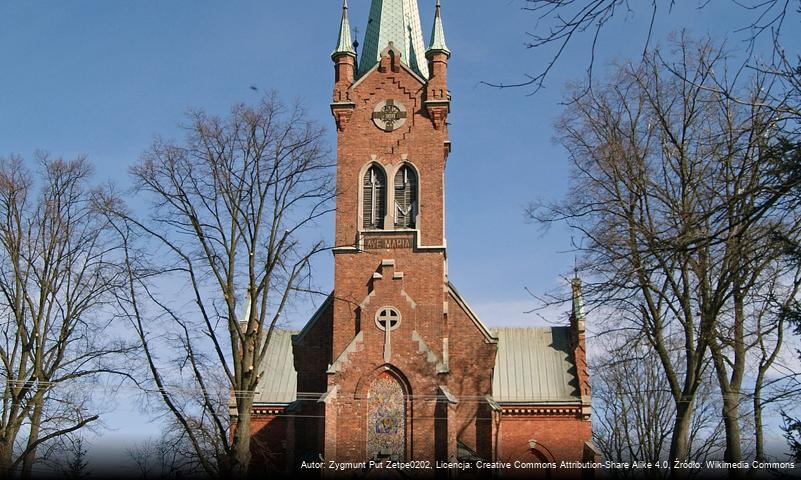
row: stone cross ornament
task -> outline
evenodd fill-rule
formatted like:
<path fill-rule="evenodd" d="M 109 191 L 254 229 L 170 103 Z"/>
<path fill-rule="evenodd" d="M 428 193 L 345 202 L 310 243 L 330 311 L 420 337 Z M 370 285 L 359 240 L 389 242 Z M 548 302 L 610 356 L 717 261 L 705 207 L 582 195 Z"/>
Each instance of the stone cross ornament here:
<path fill-rule="evenodd" d="M 403 103 L 390 99 L 380 102 L 375 108 L 372 117 L 373 121 L 377 127 L 387 132 L 391 132 L 403 126 L 407 117 L 407 111 Z"/>
<path fill-rule="evenodd" d="M 384 361 L 389 364 L 391 357 L 391 331 L 398 328 L 401 319 L 398 311 L 390 307 L 385 307 L 380 309 L 376 317 L 376 322 L 379 329 L 384 331 Z"/>

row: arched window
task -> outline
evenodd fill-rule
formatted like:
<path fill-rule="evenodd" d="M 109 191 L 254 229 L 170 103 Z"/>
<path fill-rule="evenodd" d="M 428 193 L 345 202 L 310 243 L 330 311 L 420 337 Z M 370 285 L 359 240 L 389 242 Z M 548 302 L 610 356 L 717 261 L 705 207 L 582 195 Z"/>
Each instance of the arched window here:
<path fill-rule="evenodd" d="M 404 391 L 398 380 L 388 372 L 382 372 L 371 385 L 368 395 L 367 433 L 367 459 L 389 459 L 395 461 L 401 461 L 405 460 L 406 438 L 406 409 Z"/>
<path fill-rule="evenodd" d="M 400 168 L 395 177 L 394 183 L 395 193 L 395 218 L 394 222 L 396 228 L 415 228 L 415 224 L 417 213 L 417 188 L 418 190 L 417 178 L 413 169 L 406 164 Z"/>
<path fill-rule="evenodd" d="M 378 166 L 374 165 L 369 168 L 364 177 L 363 182 L 363 228 L 368 229 L 384 229 L 384 218 L 386 214 L 386 178 L 384 173 Z"/>

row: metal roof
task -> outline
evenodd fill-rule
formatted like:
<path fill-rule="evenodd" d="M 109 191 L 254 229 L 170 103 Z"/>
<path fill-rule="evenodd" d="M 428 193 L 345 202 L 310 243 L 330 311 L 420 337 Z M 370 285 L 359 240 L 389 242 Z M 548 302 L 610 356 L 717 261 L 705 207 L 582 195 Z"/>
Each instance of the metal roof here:
<path fill-rule="evenodd" d="M 498 347 L 493 378 L 493 399 L 500 403 L 563 403 L 580 401 L 574 364 L 571 352 L 569 327 L 530 327 L 528 328 L 498 328 L 493 330 L 498 338 Z"/>
<path fill-rule="evenodd" d="M 343 0 L 342 15 L 339 35 L 337 45 L 332 55 L 333 56 L 340 54 L 345 54 L 352 55 L 355 59 L 356 53 L 351 40 L 350 27 L 348 16 L 348 9 L 347 0 Z"/>
<path fill-rule="evenodd" d="M 450 52 L 446 44 L 445 39 L 444 29 L 441 17 L 441 8 L 440 1 L 437 0 L 435 16 L 428 51 L 438 51 L 443 52 L 450 56 Z"/>
<path fill-rule="evenodd" d="M 297 373 L 294 367 L 294 358 L 292 344 L 292 335 L 299 333 L 294 331 L 274 329 L 265 357 L 260 369 L 260 380 L 254 400 L 255 404 L 288 404 L 295 401 L 297 396 Z"/>
<path fill-rule="evenodd" d="M 533 327 L 529 328 L 494 328 L 492 332 L 499 340 L 493 379 L 492 399 L 500 403 L 542 404 L 547 403 L 574 403 L 580 401 L 570 345 L 570 327 Z M 254 400 L 254 404 L 290 404 L 297 399 L 297 373 L 294 367 L 292 336 L 299 332 L 275 329 L 264 362 L 260 370 L 261 380 Z"/>
<path fill-rule="evenodd" d="M 365 35 L 364 45 L 357 75 L 362 76 L 373 68 L 380 60 L 381 53 L 391 41 L 401 53 L 401 61 L 411 68 L 415 73 L 427 80 L 429 74 L 422 32 L 417 0 L 372 0 L 368 23 Z"/>

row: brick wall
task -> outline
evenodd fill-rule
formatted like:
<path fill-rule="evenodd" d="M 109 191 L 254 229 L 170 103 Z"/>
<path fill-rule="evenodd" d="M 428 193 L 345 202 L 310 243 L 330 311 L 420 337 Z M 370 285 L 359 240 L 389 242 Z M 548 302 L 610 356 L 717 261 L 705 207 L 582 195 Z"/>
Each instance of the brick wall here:
<path fill-rule="evenodd" d="M 448 384 L 451 391 L 460 401 L 456 408 L 456 427 L 459 440 L 484 458 L 492 459 L 491 413 L 482 397 L 492 394 L 492 378 L 495 361 L 496 344 L 489 342 L 453 297 L 449 295 L 449 312 L 448 317 L 450 372 Z"/>
<path fill-rule="evenodd" d="M 531 449 L 529 442 L 533 439 L 536 443 L 535 450 L 544 456 L 549 461 L 582 461 L 584 442 L 591 440 L 591 423 L 580 419 L 575 415 L 502 415 L 500 425 L 500 458 L 511 461 L 525 457 Z"/>
<path fill-rule="evenodd" d="M 252 459 L 251 468 L 253 472 L 266 471 L 285 471 L 289 465 L 289 455 L 292 447 L 289 443 L 288 427 L 291 420 L 279 414 L 261 415 L 257 414 L 252 417 L 252 435 L 251 445 Z"/>

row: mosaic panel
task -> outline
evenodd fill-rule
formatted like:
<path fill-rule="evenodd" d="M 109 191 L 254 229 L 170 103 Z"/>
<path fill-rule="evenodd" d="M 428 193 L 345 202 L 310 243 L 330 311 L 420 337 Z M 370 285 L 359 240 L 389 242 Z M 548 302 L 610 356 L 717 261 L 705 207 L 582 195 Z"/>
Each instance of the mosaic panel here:
<path fill-rule="evenodd" d="M 377 377 L 370 389 L 368 396 L 368 425 L 367 448 L 368 458 L 388 458 L 401 461 L 405 459 L 405 445 L 406 415 L 403 388 L 396 378 L 388 372 L 384 372 Z"/>

